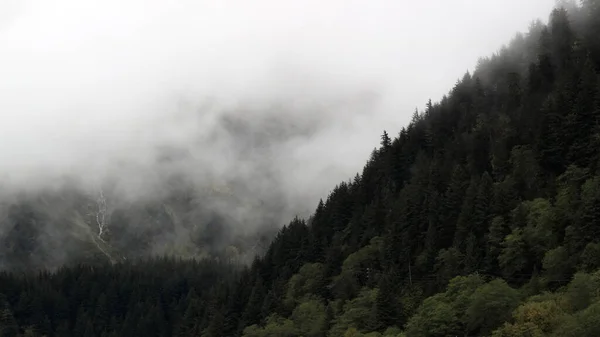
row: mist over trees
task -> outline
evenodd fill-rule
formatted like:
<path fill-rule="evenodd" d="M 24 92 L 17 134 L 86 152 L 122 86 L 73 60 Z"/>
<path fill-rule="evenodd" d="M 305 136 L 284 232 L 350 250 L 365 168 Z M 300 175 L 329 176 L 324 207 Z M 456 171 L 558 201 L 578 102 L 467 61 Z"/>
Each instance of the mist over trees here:
<path fill-rule="evenodd" d="M 25 273 L 7 272 L 0 274 L 0 336 L 75 336 L 94 337 L 117 336 L 371 336 L 597 336 L 600 332 L 600 128 L 600 1 L 585 0 L 580 3 L 566 2 L 551 12 L 548 23 L 534 21 L 527 33 L 518 35 L 494 55 L 481 59 L 475 71 L 464 75 L 440 102 L 429 101 L 425 110 L 415 112 L 411 123 L 397 133 L 387 130 L 359 175 L 338 184 L 307 219 L 296 217 L 278 232 L 264 253 L 241 269 L 222 261 L 208 260 L 196 261 L 167 258 L 64 267 L 54 272 Z"/>

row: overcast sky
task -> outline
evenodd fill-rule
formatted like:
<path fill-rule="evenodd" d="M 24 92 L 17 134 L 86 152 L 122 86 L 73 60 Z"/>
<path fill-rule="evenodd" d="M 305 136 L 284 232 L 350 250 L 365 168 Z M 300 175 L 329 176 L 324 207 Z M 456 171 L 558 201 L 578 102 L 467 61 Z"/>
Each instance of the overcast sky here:
<path fill-rule="evenodd" d="M 260 108 L 276 101 L 286 106 L 277 112 L 294 124 L 300 120 L 320 124 L 311 136 L 286 141 L 270 159 L 281 175 L 280 183 L 293 194 L 320 197 L 340 181 L 360 171 L 383 128 L 394 135 L 405 125 L 416 107 L 422 108 L 428 99 L 438 100 L 482 56 L 490 55 L 518 31 L 525 31 L 534 18 L 547 19 L 554 0 L 440 0 L 418 1 L 390 0 L 203 0 L 0 0 L 0 171 L 3 183 L 30 184 L 65 172 L 81 175 L 104 174 L 118 160 L 150 166 L 156 145 L 180 145 L 212 132 L 224 108 L 245 105 Z M 214 165 L 213 173 L 239 174 L 236 152 L 226 150 L 233 143 L 205 140 L 202 165 Z M 213 99 L 218 107 L 198 108 L 208 97 Z M 193 114 L 203 111 L 201 119 Z"/>

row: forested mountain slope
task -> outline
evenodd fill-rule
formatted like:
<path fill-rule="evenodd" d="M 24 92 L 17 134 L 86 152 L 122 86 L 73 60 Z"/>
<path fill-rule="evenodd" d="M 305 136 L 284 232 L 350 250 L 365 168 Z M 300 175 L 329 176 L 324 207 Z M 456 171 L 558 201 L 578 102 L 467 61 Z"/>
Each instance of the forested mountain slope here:
<path fill-rule="evenodd" d="M 492 57 L 482 59 L 474 74 L 466 74 L 440 102 L 428 104 L 426 111 L 416 112 L 411 123 L 394 138 L 383 132 L 380 148 L 374 150 L 361 175 L 337 185 L 309 219 L 294 219 L 278 233 L 266 253 L 241 272 L 230 271 L 223 265 L 160 261 L 125 263 L 99 268 L 79 267 L 37 276 L 0 275 L 1 308 L 0 325 L 3 335 L 94 336 L 562 336 L 600 336 L 600 126 L 600 0 L 589 0 L 552 11 L 548 25 L 535 21 L 527 34 L 520 34 Z"/>

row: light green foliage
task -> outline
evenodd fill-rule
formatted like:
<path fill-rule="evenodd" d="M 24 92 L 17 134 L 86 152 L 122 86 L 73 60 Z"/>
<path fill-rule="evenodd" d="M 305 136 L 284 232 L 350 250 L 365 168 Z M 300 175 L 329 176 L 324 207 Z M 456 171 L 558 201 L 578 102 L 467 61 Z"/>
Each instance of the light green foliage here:
<path fill-rule="evenodd" d="M 539 294 L 539 293 L 544 290 L 546 285 L 543 279 L 537 275 L 533 275 L 531 279 L 519 289 L 520 292 L 523 298 L 525 298 Z"/>
<path fill-rule="evenodd" d="M 584 310 L 575 314 L 564 321 L 552 336 L 561 337 L 595 337 L 600 336 L 600 302 L 596 302 Z"/>
<path fill-rule="evenodd" d="M 343 337 L 363 337 L 364 335 L 354 327 L 351 327 L 350 329 L 349 327 L 343 335 Z"/>
<path fill-rule="evenodd" d="M 364 334 L 364 337 L 382 337 L 382 334 L 378 332 L 371 332 Z"/>
<path fill-rule="evenodd" d="M 364 334 L 359 331 L 356 328 L 352 327 L 345 332 L 343 336 L 346 337 L 384 337 L 381 333 L 377 332 L 372 332 Z"/>
<path fill-rule="evenodd" d="M 580 262 L 582 270 L 589 272 L 596 269 L 600 268 L 600 244 L 596 243 L 588 243 L 584 249 L 580 257 Z"/>
<path fill-rule="evenodd" d="M 383 243 L 383 239 L 379 237 L 375 237 L 371 239 L 370 244 L 362 248 L 356 252 L 349 255 L 343 263 L 342 268 L 342 272 L 354 272 L 363 267 L 373 263 L 379 258 L 379 254 L 381 250 Z"/>
<path fill-rule="evenodd" d="M 423 293 L 423 289 L 419 287 L 414 286 L 411 288 L 406 290 L 402 295 L 399 300 L 400 305 L 404 312 L 405 313 L 414 313 L 420 305 L 425 298 Z"/>
<path fill-rule="evenodd" d="M 466 311 L 471 301 L 471 296 L 476 289 L 485 283 L 483 279 L 479 275 L 475 274 L 476 275 L 462 276 L 456 277 L 450 281 L 445 295 L 452 304 L 456 311 L 463 313 Z"/>
<path fill-rule="evenodd" d="M 326 328 L 327 322 L 326 306 L 319 300 L 312 299 L 301 303 L 295 308 L 291 316 L 291 318 L 295 326 L 302 336 L 307 337 L 316 337 L 323 336 L 323 332 Z"/>
<path fill-rule="evenodd" d="M 526 244 L 523 233 L 523 229 L 518 228 L 513 230 L 511 234 L 507 235 L 502 244 L 503 249 L 498 259 L 499 265 L 505 274 L 510 275 L 518 272 L 522 270 L 526 267 L 528 262 L 526 258 Z"/>
<path fill-rule="evenodd" d="M 451 280 L 445 292 L 426 298 L 415 314 L 410 319 L 406 327 L 406 336 L 437 336 L 475 334 L 488 334 L 509 319 L 514 308 L 518 306 L 520 298 L 519 291 L 510 287 L 504 280 L 493 280 L 487 283 L 478 274 L 464 277 L 457 277 Z"/>
<path fill-rule="evenodd" d="M 435 269 L 442 283 L 447 283 L 461 266 L 464 256 L 457 248 L 451 247 L 452 248 L 444 249 L 440 250 L 436 258 Z"/>
<path fill-rule="evenodd" d="M 552 293 L 545 293 L 528 298 L 526 303 L 519 306 L 513 313 L 513 322 L 504 324 L 503 326 L 493 332 L 492 336 L 497 337 L 506 337 L 529 336 L 537 337 L 545 336 L 563 324 L 568 317 L 563 308 L 566 306 L 561 295 Z"/>
<path fill-rule="evenodd" d="M 375 280 L 370 277 L 374 276 L 370 273 L 370 269 L 377 264 L 381 256 L 381 250 L 383 246 L 383 240 L 379 237 L 375 237 L 371 239 L 370 244 L 351 254 L 343 261 L 341 274 L 333 279 L 333 290 L 337 297 L 347 299 L 354 297 L 361 287 L 360 281 L 367 282 L 374 282 Z"/>
<path fill-rule="evenodd" d="M 386 329 L 382 336 L 385 337 L 405 337 L 405 335 L 400 328 L 395 327 L 391 327 L 387 329 Z"/>
<path fill-rule="evenodd" d="M 526 242 L 527 242 L 533 252 L 541 259 L 546 251 L 554 247 L 557 241 L 556 234 L 556 219 L 553 207 L 549 201 L 541 198 L 538 198 L 532 201 L 527 201 L 523 203 L 523 205 L 527 211 L 527 222 L 524 233 Z"/>
<path fill-rule="evenodd" d="M 342 336 L 349 328 L 353 327 L 361 331 L 368 331 L 370 321 L 372 317 L 372 311 L 377 295 L 377 289 L 371 289 L 363 288 L 358 297 L 345 303 L 343 307 L 343 312 L 334 319 L 334 323 L 329 332 L 330 337 Z"/>
<path fill-rule="evenodd" d="M 600 330 L 600 274 L 577 273 L 573 279 L 563 291 L 559 290 L 553 293 L 546 292 L 529 298 L 513 312 L 513 322 L 505 324 L 493 333 L 493 337 L 534 336 L 600 336 Z"/>
<path fill-rule="evenodd" d="M 559 306 L 560 307 L 566 310 L 568 309 L 568 305 L 565 305 L 566 301 L 564 300 L 563 295 L 561 292 L 553 292 L 545 291 L 538 294 L 528 297 L 525 302 L 534 303 L 550 301 L 556 302 Z"/>
<path fill-rule="evenodd" d="M 509 319 L 512 311 L 519 303 L 519 295 L 518 291 L 512 288 L 503 280 L 497 279 L 481 286 L 473 293 L 470 299 L 470 304 L 466 312 L 467 324 L 468 331 L 478 331 L 482 334 L 486 334 Z"/>
<path fill-rule="evenodd" d="M 596 234 L 600 234 L 600 230 L 596 228 L 599 220 L 600 222 L 600 177 L 596 176 L 586 181 L 582 187 L 581 198 L 582 205 L 581 210 L 579 230 L 582 231 L 581 236 L 583 240 L 597 240 Z"/>
<path fill-rule="evenodd" d="M 409 320 L 406 327 L 407 336 L 440 336 L 456 334 L 460 334 L 465 328 L 465 314 L 471 303 L 471 297 L 477 288 L 485 283 L 477 274 L 464 277 L 460 276 L 456 277 L 451 280 L 445 293 L 438 294 L 425 299 L 414 315 Z"/>
<path fill-rule="evenodd" d="M 512 213 L 513 229 L 511 233 L 505 237 L 502 243 L 502 251 L 498 258 L 500 266 L 506 275 L 511 275 L 526 270 L 528 266 L 542 261 L 547 251 L 556 247 L 558 241 L 557 236 L 557 223 L 555 211 L 551 203 L 547 199 L 538 198 L 531 201 L 522 202 Z"/>
<path fill-rule="evenodd" d="M 597 241 L 597 238 L 600 234 L 600 230 L 596 224 L 600 221 L 600 177 L 596 176 L 587 180 L 581 187 L 581 196 L 578 209 L 575 212 L 575 216 L 572 217 L 572 221 L 566 229 L 566 239 L 569 243 L 572 251 L 583 251 L 591 241 Z"/>
<path fill-rule="evenodd" d="M 246 337 L 299 337 L 298 331 L 294 326 L 292 321 L 288 319 L 283 318 L 275 314 L 268 317 L 265 326 L 261 327 L 257 325 L 253 325 L 248 327 L 244 329 L 243 336 Z"/>
<path fill-rule="evenodd" d="M 513 314 L 516 325 L 527 326 L 534 325 L 541 331 L 545 333 L 550 332 L 559 325 L 565 315 L 565 313 L 556 300 L 545 300 L 547 301 L 535 302 L 528 302 L 518 307 Z"/>
<path fill-rule="evenodd" d="M 586 206 L 594 206 L 590 205 L 596 201 L 597 201 L 598 195 L 600 191 L 600 177 L 597 176 L 587 180 L 583 185 L 581 193 L 582 203 Z"/>
<path fill-rule="evenodd" d="M 499 329 L 494 331 L 492 334 L 492 337 L 525 337 L 523 336 L 532 337 L 544 337 L 545 335 L 535 324 L 528 322 L 521 324 L 515 324 L 507 323 Z"/>
<path fill-rule="evenodd" d="M 544 269 L 549 280 L 562 280 L 572 267 L 569 254 L 566 248 L 560 246 L 546 252 L 542 261 Z"/>
<path fill-rule="evenodd" d="M 320 300 L 314 299 L 306 299 L 299 304 L 293 311 L 290 318 L 284 318 L 277 315 L 272 315 L 268 317 L 265 326 L 254 325 L 247 327 L 244 331 L 244 337 L 290 336 L 319 337 L 323 336 L 326 329 L 327 319 L 326 306 Z"/>
<path fill-rule="evenodd" d="M 338 316 L 342 314 L 344 309 L 344 301 L 339 299 L 334 299 L 336 300 L 329 301 L 328 306 L 332 309 L 333 315 L 337 317 Z"/>
<path fill-rule="evenodd" d="M 450 304 L 446 303 L 445 294 L 440 294 L 424 299 L 424 301 L 415 314 L 408 322 L 406 328 L 407 336 L 411 337 L 424 336 L 443 336 L 452 335 L 460 333 L 460 320 L 458 314 Z"/>
<path fill-rule="evenodd" d="M 302 266 L 297 274 L 293 275 L 288 282 L 286 295 L 285 299 L 285 303 L 289 308 L 293 308 L 303 296 L 317 293 L 324 284 L 324 268 L 322 264 L 318 263 L 310 263 Z"/>
<path fill-rule="evenodd" d="M 600 284 L 598 279 L 587 273 L 577 273 L 569 284 L 565 295 L 573 311 L 579 311 L 587 308 L 593 301 L 597 300 L 598 292 L 600 289 Z"/>

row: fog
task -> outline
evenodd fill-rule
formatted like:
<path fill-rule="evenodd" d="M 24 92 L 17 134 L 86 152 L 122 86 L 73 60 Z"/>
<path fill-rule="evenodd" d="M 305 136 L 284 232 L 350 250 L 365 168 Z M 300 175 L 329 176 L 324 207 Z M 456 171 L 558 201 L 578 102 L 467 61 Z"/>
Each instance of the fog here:
<path fill-rule="evenodd" d="M 394 136 L 409 120 L 416 107 L 422 108 L 428 99 L 439 100 L 466 70 L 472 70 L 478 58 L 495 52 L 518 31 L 525 31 L 533 18 L 545 19 L 554 3 L 550 0 L 465 0 L 445 1 L 364 0 L 294 1 L 258 0 L 170 1 L 146 0 L 0 0 L 0 184 L 3 192 L 53 187 L 68 182 L 86 189 L 109 179 L 115 181 L 119 194 L 133 199 L 160 191 L 163 180 L 172 173 L 184 174 L 191 182 L 205 186 L 228 186 L 234 182 L 244 185 L 245 197 L 257 198 L 284 210 L 283 215 L 305 214 L 340 181 L 360 171 L 384 128 Z"/>

